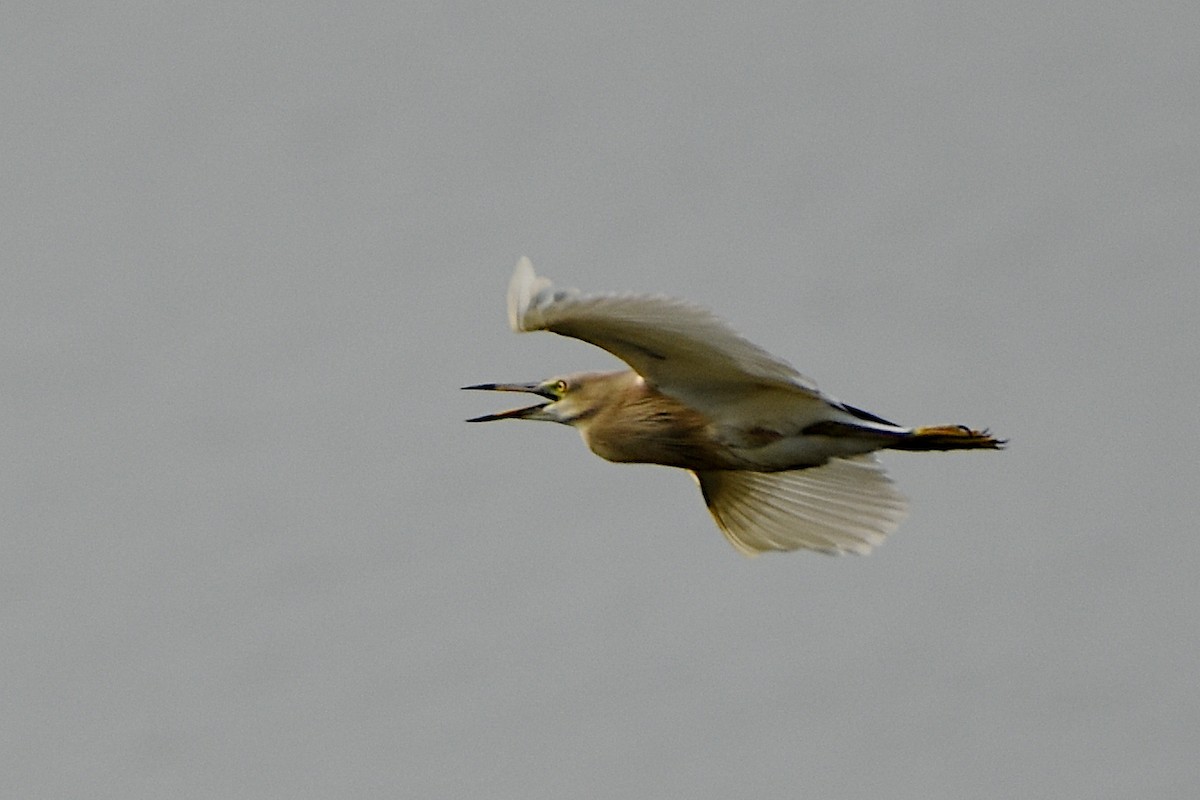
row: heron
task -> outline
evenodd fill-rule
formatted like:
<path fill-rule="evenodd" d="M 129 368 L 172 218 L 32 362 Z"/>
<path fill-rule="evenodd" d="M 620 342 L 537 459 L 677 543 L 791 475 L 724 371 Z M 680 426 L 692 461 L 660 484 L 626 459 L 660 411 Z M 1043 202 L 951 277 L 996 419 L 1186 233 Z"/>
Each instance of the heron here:
<path fill-rule="evenodd" d="M 512 419 L 548 421 L 573 426 L 593 453 L 611 462 L 656 464 L 685 469 L 694 477 L 715 523 L 732 545 L 743 554 L 809 549 L 829 553 L 868 553 L 899 525 L 907 512 L 907 498 L 897 490 L 874 455 L 879 450 L 938 451 L 1003 448 L 1006 442 L 983 430 L 957 425 L 905 427 L 835 399 L 784 361 L 742 337 L 714 313 L 683 301 L 658 295 L 590 294 L 555 288 L 551 281 L 536 274 L 528 257 L 517 262 L 507 293 L 508 322 L 515 332 L 546 330 L 597 345 L 628 364 L 629 370 L 567 374 L 532 383 L 484 383 L 463 389 L 530 393 L 547 402 L 472 418 L 468 423 Z"/>

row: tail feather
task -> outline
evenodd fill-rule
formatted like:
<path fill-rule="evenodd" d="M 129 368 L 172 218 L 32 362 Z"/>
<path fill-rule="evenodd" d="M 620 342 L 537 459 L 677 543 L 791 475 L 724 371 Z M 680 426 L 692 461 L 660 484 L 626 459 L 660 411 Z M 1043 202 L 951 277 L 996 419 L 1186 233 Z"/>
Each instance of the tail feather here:
<path fill-rule="evenodd" d="M 915 451 L 940 451 L 966 449 L 1003 449 L 1007 441 L 992 436 L 988 430 L 976 430 L 963 426 L 946 425 L 938 426 L 917 427 L 892 444 L 888 445 L 888 449 Z"/>

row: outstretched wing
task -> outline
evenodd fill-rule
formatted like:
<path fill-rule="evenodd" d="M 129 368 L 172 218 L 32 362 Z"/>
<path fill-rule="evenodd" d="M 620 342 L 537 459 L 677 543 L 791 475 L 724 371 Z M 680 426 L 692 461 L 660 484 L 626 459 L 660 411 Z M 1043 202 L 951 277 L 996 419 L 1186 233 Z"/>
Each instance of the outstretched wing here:
<path fill-rule="evenodd" d="M 742 471 L 698 471 L 694 473 L 712 516 L 728 540 L 742 553 L 752 555 L 771 550 L 813 549 L 829 553 L 867 553 L 899 525 L 907 512 L 907 502 L 872 455 L 833 459 L 823 466 L 806 470 L 765 473 Z"/>
<path fill-rule="evenodd" d="M 519 260 L 508 290 L 509 325 L 517 332 L 547 330 L 594 344 L 617 356 L 660 391 L 702 408 L 714 399 L 770 387 L 825 400 L 814 384 L 785 362 L 742 337 L 711 312 L 669 297 L 637 295 L 584 295 L 575 290 L 556 290 L 548 279 L 536 275 L 528 258 Z"/>

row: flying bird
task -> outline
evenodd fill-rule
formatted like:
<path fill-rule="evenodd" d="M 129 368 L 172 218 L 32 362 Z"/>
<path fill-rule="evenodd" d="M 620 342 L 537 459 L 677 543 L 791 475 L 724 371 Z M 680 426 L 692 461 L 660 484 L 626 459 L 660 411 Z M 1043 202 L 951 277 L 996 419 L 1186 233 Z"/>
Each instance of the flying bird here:
<path fill-rule="evenodd" d="M 631 370 L 577 373 L 533 383 L 492 383 L 463 387 L 472 390 L 523 392 L 541 396 L 549 402 L 473 418 L 467 422 L 518 419 L 551 421 L 574 427 L 591 450 L 608 461 L 665 465 L 690 470 L 718 527 L 736 549 L 747 555 L 804 548 L 831 553 L 867 553 L 900 524 L 908 504 L 872 453 L 879 450 L 931 451 L 1002 448 L 1005 443 L 984 430 L 952 425 L 904 427 L 834 399 L 784 361 L 743 338 L 712 312 L 669 297 L 622 294 L 590 294 L 557 289 L 522 257 L 510 281 L 507 298 L 509 324 L 515 332 L 545 330 L 600 346 L 626 363 Z"/>

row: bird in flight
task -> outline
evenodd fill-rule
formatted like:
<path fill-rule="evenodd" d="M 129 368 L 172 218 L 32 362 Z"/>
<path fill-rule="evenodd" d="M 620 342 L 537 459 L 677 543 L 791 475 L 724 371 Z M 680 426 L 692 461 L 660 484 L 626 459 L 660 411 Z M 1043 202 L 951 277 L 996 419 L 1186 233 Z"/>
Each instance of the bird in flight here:
<path fill-rule="evenodd" d="M 524 392 L 544 397 L 548 402 L 473 418 L 469 422 L 515 419 L 552 421 L 576 428 L 591 451 L 608 461 L 665 465 L 690 470 L 718 527 L 733 546 L 746 555 L 805 548 L 831 553 L 867 553 L 900 524 L 908 505 L 872 453 L 879 450 L 933 451 L 1002 448 L 1006 443 L 983 430 L 951 425 L 906 428 L 832 398 L 785 362 L 742 337 L 710 311 L 661 295 L 593 294 L 557 289 L 523 257 L 516 266 L 507 294 L 509 324 L 515 332 L 546 330 L 600 346 L 626 363 L 631 370 L 569 374 L 534 383 L 492 383 L 463 387 L 472 390 Z"/>

